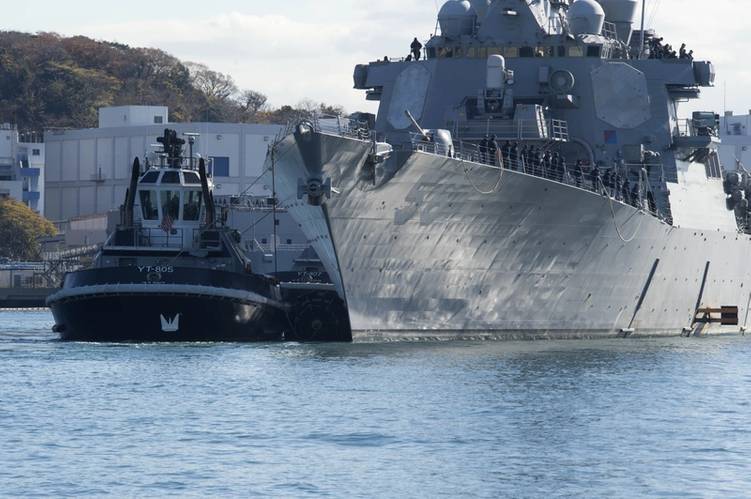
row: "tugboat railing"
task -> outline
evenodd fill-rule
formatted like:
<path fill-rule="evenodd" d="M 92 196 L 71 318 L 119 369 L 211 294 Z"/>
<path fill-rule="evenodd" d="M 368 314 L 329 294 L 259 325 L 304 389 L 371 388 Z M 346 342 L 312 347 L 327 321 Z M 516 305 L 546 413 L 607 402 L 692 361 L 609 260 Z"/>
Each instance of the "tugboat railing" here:
<path fill-rule="evenodd" d="M 205 237 L 219 232 L 198 228 L 172 228 L 167 231 L 163 228 L 145 227 L 118 228 L 118 232 L 106 246 L 142 250 L 147 249 L 170 250 L 191 250 L 195 249 L 216 250 L 222 247 L 221 236 Z M 190 239 L 185 238 L 189 235 Z"/>

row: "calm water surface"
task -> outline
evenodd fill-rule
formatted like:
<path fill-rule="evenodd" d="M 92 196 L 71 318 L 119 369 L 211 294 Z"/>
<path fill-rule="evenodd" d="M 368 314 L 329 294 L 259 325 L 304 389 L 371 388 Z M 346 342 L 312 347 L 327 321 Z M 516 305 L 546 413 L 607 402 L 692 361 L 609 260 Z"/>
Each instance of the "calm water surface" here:
<path fill-rule="evenodd" d="M 640 497 L 743 497 L 751 494 L 751 338 L 591 341 L 516 343 L 455 343 L 328 345 L 95 345 L 58 343 L 49 331 L 52 316 L 41 312 L 0 314 L 0 496 L 174 496 L 493 497 Z"/>

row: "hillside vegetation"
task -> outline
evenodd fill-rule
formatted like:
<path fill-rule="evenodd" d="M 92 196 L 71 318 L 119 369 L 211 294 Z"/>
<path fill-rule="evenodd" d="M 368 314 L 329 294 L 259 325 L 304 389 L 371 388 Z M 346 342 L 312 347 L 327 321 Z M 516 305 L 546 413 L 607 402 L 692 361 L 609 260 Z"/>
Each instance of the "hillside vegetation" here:
<path fill-rule="evenodd" d="M 8 198 L 0 200 L 0 257 L 15 260 L 24 260 L 31 261 L 40 259 L 40 238 L 55 235 L 56 230 L 53 224 L 32 210 L 22 202 Z"/>
<path fill-rule="evenodd" d="M 97 126 L 97 109 L 102 106 L 121 105 L 167 105 L 170 109 L 170 120 L 177 122 L 197 121 L 228 122 L 281 123 L 304 117 L 317 110 L 329 113 L 342 113 L 343 109 L 307 101 L 274 109 L 268 106 L 266 96 L 256 91 L 239 89 L 231 77 L 212 70 L 206 66 L 182 61 L 158 49 L 130 47 L 122 44 L 94 40 L 80 36 L 66 38 L 53 33 L 32 34 L 0 31 L 0 122 L 16 123 L 23 130 L 42 130 L 52 128 L 84 128 Z"/>

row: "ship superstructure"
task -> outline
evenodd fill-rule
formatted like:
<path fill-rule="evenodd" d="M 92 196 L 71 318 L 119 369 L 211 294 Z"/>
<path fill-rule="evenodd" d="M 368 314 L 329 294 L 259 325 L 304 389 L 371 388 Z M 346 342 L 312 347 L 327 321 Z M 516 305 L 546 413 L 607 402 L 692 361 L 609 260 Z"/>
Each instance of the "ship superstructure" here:
<path fill-rule="evenodd" d="M 338 271 L 340 292 L 347 300 L 354 330 L 381 333 L 515 337 L 627 334 L 679 334 L 712 321 L 713 310 L 738 311 L 735 319 L 725 317 L 725 326 L 744 327 L 749 303 L 747 256 L 751 245 L 747 233 L 747 178 L 724 176 L 718 155 L 718 115 L 700 111 L 685 119 L 679 112 L 683 103 L 700 97 L 701 88 L 714 85 L 715 72 L 711 62 L 698 60 L 685 44 L 673 47 L 654 33 L 635 29 L 639 4 L 632 0 L 523 1 L 519 0 L 450 1 L 439 11 L 440 30 L 418 52 L 404 60 L 388 59 L 356 67 L 354 84 L 380 105 L 374 129 L 326 130 L 315 122 L 301 124 L 276 147 L 281 188 L 330 272 Z"/>

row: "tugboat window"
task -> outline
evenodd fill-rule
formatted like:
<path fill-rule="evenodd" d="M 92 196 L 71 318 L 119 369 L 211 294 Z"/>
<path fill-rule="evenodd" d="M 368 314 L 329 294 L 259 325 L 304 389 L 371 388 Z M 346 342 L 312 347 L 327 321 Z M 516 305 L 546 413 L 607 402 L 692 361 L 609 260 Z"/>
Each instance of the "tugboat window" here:
<path fill-rule="evenodd" d="M 179 173 L 176 171 L 167 171 L 169 172 L 165 172 L 162 178 L 162 184 L 180 184 L 180 180 Z"/>
<path fill-rule="evenodd" d="M 195 221 L 199 220 L 202 200 L 200 191 L 187 191 L 184 196 L 183 215 L 183 219 L 187 221 Z"/>
<path fill-rule="evenodd" d="M 155 171 L 150 171 L 152 172 L 149 172 L 142 178 L 141 183 L 156 183 L 158 179 L 159 175 L 159 172 Z"/>
<path fill-rule="evenodd" d="M 161 191 L 161 196 L 162 216 L 164 217 L 168 216 L 173 220 L 179 219 L 180 197 L 179 191 Z"/>
<path fill-rule="evenodd" d="M 186 185 L 200 185 L 200 179 L 198 175 L 194 172 L 184 172 L 184 180 Z"/>
<path fill-rule="evenodd" d="M 142 215 L 144 220 L 158 220 L 158 213 L 156 193 L 155 191 L 147 190 L 140 190 L 140 199 L 142 211 Z"/>

